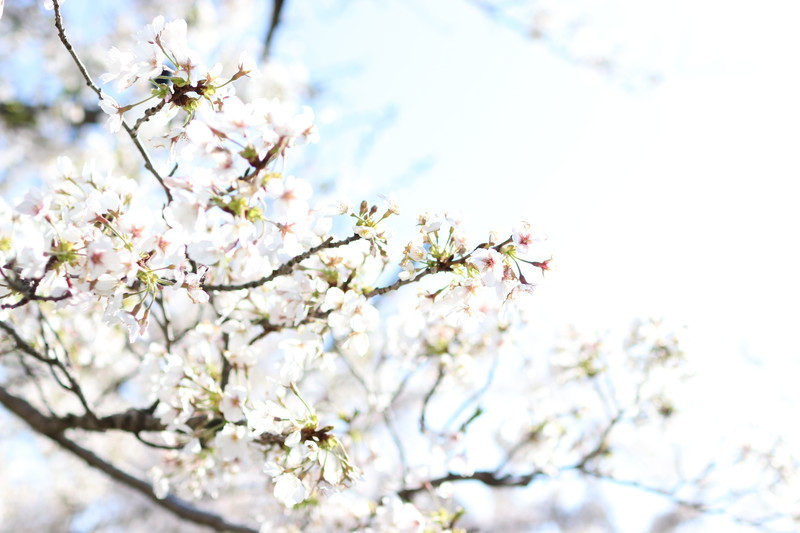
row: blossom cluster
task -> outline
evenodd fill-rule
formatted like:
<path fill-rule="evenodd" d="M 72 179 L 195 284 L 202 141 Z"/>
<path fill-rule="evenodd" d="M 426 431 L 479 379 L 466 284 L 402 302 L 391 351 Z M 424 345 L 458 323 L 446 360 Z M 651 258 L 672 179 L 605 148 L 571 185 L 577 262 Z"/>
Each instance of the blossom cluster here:
<path fill-rule="evenodd" d="M 187 520 L 219 530 L 432 532 L 495 529 L 520 519 L 507 509 L 551 508 L 553 491 L 503 492 L 504 504 L 487 513 L 465 514 L 462 487 L 520 487 L 571 474 L 640 488 L 714 515 L 729 514 L 739 523 L 796 530 L 797 466 L 789 440 L 777 443 L 760 427 L 729 451 L 711 444 L 713 463 L 698 462 L 697 447 L 673 439 L 683 405 L 672 393 L 683 386 L 684 362 L 677 339 L 659 322 L 639 324 L 619 347 L 610 337 L 573 335 L 552 355 L 528 332 L 520 343 L 514 326 L 523 319 L 534 288 L 551 267 L 539 232 L 523 221 L 506 233 L 474 238 L 454 213 L 419 215 L 415 229 L 396 231 L 402 210 L 392 198 L 350 205 L 321 200 L 312 189 L 314 178 L 294 167 L 295 146 L 319 140 L 312 110 L 292 103 L 309 87 L 301 72 L 272 61 L 258 69 L 233 36 L 239 27 L 251 27 L 257 1 L 139 3 L 135 11 L 112 2 L 102 8 L 123 17 L 89 39 L 105 42 L 94 54 L 86 39 L 71 42 L 60 9 L 65 0 L 43 0 L 55 19 L 56 40 L 49 21 L 34 20 L 28 7 L 11 5 L 1 37 L 14 60 L 42 55 L 48 77 L 45 101 L 30 93 L 31 83 L 6 84 L 0 134 L 10 149 L 3 152 L 2 180 L 12 204 L 0 199 L 0 404 L 14 416 L 5 433 L 26 424 L 44 437 L 35 446 L 57 445 L 105 474 L 73 490 L 83 472 L 71 463 L 48 465 L 44 490 L 32 501 L 18 486 L 37 476 L 27 460 L 8 464 L 0 515 L 10 529 L 100 528 L 104 516 L 132 532 L 185 528 L 168 520 Z M 147 512 L 109 485 L 120 481 L 147 497 Z M 5 454 L 29 450 L 32 440 L 26 436 L 2 440 Z M 156 9 L 191 14 L 192 38 L 183 19 L 152 18 Z M 569 522 L 597 502 L 570 499 Z M 103 59 L 108 67 L 98 87 L 92 74 Z M 153 20 L 135 37 L 130 30 Z"/>
<path fill-rule="evenodd" d="M 532 289 L 531 271 L 548 269 L 548 262 L 526 260 L 536 239 L 528 223 L 521 223 L 506 240 L 493 235 L 483 242 L 471 240 L 456 217 L 425 214 L 418 219 L 419 237 L 394 255 L 387 220 L 401 211 L 390 198 L 382 208 L 363 201 L 358 207 L 313 201 L 312 184 L 284 172 L 288 150 L 301 143 L 318 141 L 312 110 L 262 98 L 245 101 L 236 96 L 235 80 L 258 73 L 245 57 L 223 78 L 223 65 L 208 67 L 188 45 L 186 21 L 157 18 L 141 33 L 134 48 L 110 50 L 110 71 L 101 77 L 121 91 L 147 84 L 152 98 L 125 106 L 103 91 L 100 102 L 111 134 L 125 128 L 135 141 L 139 126 L 149 121 L 164 125 L 164 132 L 150 141 L 161 147 L 160 158 L 145 161 L 149 174 L 127 177 L 89 161 L 81 166 L 62 156 L 42 187 L 30 189 L 0 228 L 2 319 L 33 336 L 40 312 L 59 317 L 57 330 L 73 331 L 84 315 L 128 336 L 126 349 L 139 362 L 134 383 L 163 428 L 159 446 L 170 449 L 151 471 L 155 493 L 162 498 L 171 493 L 216 496 L 247 473 L 258 472 L 269 480 L 275 500 L 288 507 L 316 500 L 358 482 L 360 472 L 353 448 L 362 460 L 359 409 L 335 388 L 344 368 L 391 356 L 408 369 L 435 357 L 464 375 L 479 355 L 498 350 L 512 317 L 504 311 Z M 387 328 L 374 299 L 431 275 L 411 322 Z M 376 499 L 366 514 L 382 529 L 419 531 L 434 524 L 410 503 Z M 370 408 L 382 413 L 403 390 L 364 383 L 370 391 Z M 337 215 L 352 219 L 352 234 L 337 240 L 332 231 Z M 95 370 L 89 357 L 80 371 L 85 377 Z M 397 263 L 400 277 L 381 285 Z M 155 170 L 161 165 L 173 168 L 167 175 Z"/>

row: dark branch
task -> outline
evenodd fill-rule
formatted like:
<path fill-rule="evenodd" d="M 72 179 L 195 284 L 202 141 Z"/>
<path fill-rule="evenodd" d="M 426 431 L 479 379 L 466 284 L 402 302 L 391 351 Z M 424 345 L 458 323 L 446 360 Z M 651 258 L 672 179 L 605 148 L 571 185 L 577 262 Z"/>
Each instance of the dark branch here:
<path fill-rule="evenodd" d="M 4 388 L 0 386 L 0 402 L 35 431 L 53 440 L 66 450 L 80 458 L 90 466 L 101 471 L 110 477 L 142 494 L 159 506 L 188 521 L 211 528 L 217 531 L 230 531 L 238 533 L 256 533 L 258 530 L 249 527 L 228 522 L 220 516 L 200 510 L 173 496 L 162 499 L 157 498 L 150 484 L 123 471 L 66 437 L 63 432 L 64 428 L 57 423 L 57 419 L 43 415 L 26 401 L 7 392 Z"/>
<path fill-rule="evenodd" d="M 445 364 L 440 363 L 438 368 L 436 380 L 424 397 L 420 412 L 419 423 L 419 429 L 421 433 L 425 434 L 428 430 L 426 422 L 426 416 L 429 403 L 445 376 Z"/>
<path fill-rule="evenodd" d="M 123 412 L 101 417 L 78 416 L 71 414 L 61 417 L 55 418 L 52 423 L 60 426 L 62 431 L 71 428 L 101 432 L 109 430 L 118 430 L 137 434 L 141 432 L 154 432 L 166 430 L 166 426 L 148 409 L 132 409 Z"/>
<path fill-rule="evenodd" d="M 167 103 L 166 100 L 162 100 L 157 104 L 147 109 L 144 113 L 142 117 L 137 120 L 132 128 L 133 132 L 136 134 L 141 125 L 146 122 L 154 115 L 163 109 Z"/>
<path fill-rule="evenodd" d="M 207 291 L 232 291 L 255 288 L 270 282 L 280 276 L 286 275 L 290 274 L 297 265 L 322 250 L 335 248 L 349 244 L 359 239 L 358 235 L 355 234 L 339 241 L 335 241 L 330 237 L 318 245 L 291 259 L 273 271 L 268 275 L 256 280 L 244 283 L 238 284 L 203 285 L 202 288 Z"/>
<path fill-rule="evenodd" d="M 55 358 L 51 358 L 41 354 L 23 339 L 21 338 L 13 327 L 7 323 L 0 320 L 0 328 L 10 337 L 14 340 L 16 348 L 26 354 L 40 361 L 49 365 L 53 365 L 59 361 Z"/>
<path fill-rule="evenodd" d="M 273 0 L 273 6 L 268 27 L 264 41 L 264 46 L 262 52 L 262 60 L 267 60 L 270 55 L 272 42 L 276 31 L 281 21 L 281 14 L 285 4 L 285 0 Z"/>
<path fill-rule="evenodd" d="M 405 280 L 399 279 L 390 285 L 373 289 L 364 293 L 365 298 L 370 298 L 374 296 L 379 296 L 398 289 L 403 286 L 414 283 L 427 276 L 441 271 L 442 270 L 426 269 L 414 277 Z"/>
<path fill-rule="evenodd" d="M 81 74 L 86 82 L 86 85 L 96 93 L 102 99 L 102 91 L 94 82 L 85 66 L 77 55 L 66 35 L 60 11 L 59 0 L 53 0 L 55 24 L 58 34 L 60 40 L 69 53 Z M 172 202 L 172 196 L 170 191 L 160 174 L 156 170 L 147 152 L 139 140 L 135 129 L 129 125 L 123 120 L 122 124 L 132 141 L 144 160 L 144 166 L 156 179 L 164 190 L 167 198 L 168 202 Z"/>
<path fill-rule="evenodd" d="M 16 302 L 0 305 L 0 309 L 15 309 L 23 306 L 32 301 L 60 301 L 71 297 L 72 293 L 68 291 L 58 296 L 45 296 L 36 294 L 42 278 L 27 279 L 18 276 L 17 273 L 10 269 L 11 277 L 4 270 L 0 268 L 0 275 L 5 281 L 7 287 L 13 291 L 11 294 L 20 295 L 21 299 Z M 7 295 L 2 298 L 8 298 L 11 295 Z"/>
<path fill-rule="evenodd" d="M 504 246 L 512 241 L 511 236 L 504 241 L 498 244 L 484 243 L 479 245 L 471 252 L 458 258 L 440 259 L 435 265 L 427 267 L 412 278 L 401 280 L 400 279 L 388 286 L 373 289 L 364 293 L 365 298 L 370 298 L 374 296 L 379 296 L 398 289 L 402 286 L 417 282 L 424 277 L 433 274 L 452 271 L 454 267 L 465 264 L 475 251 L 482 249 L 487 249 L 491 248 L 498 251 Z"/>
<path fill-rule="evenodd" d="M 429 480 L 419 487 L 406 489 L 402 490 L 397 493 L 400 498 L 405 501 L 409 501 L 414 494 L 425 490 L 429 490 L 447 482 L 464 481 L 478 481 L 490 487 L 522 487 L 527 486 L 535 479 L 545 473 L 539 470 L 523 475 L 511 475 L 513 474 L 501 475 L 492 471 L 479 471 L 468 474 L 458 474 L 450 473 L 441 477 Z"/>

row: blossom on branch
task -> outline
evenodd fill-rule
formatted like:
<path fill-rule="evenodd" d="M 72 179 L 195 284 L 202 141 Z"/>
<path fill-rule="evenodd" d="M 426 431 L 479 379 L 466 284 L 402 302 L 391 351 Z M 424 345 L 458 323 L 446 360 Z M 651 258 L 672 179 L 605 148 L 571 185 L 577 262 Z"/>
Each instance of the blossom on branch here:
<path fill-rule="evenodd" d="M 263 486 L 274 515 L 288 517 L 301 507 L 334 509 L 338 495 L 357 500 L 344 522 L 402 532 L 447 529 L 412 503 L 376 493 L 360 480 L 360 469 L 375 460 L 389 480 L 410 482 L 404 451 L 386 453 L 392 410 L 408 394 L 423 401 L 422 439 L 435 434 L 423 415 L 439 387 L 475 386 L 481 361 L 501 353 L 510 322 L 500 311 L 524 277 L 512 269 L 512 260 L 527 252 L 528 237 L 520 232 L 479 243 L 465 233 L 460 216 L 425 213 L 417 219 L 418 236 L 404 247 L 395 245 L 391 223 L 402 215 L 393 196 L 330 208 L 330 200 L 316 203 L 310 181 L 284 173 L 288 153 L 319 138 L 312 109 L 274 98 L 241 96 L 236 86 L 259 74 L 249 58 L 207 67 L 203 57 L 190 46 L 187 22 L 156 17 L 129 45 L 119 43 L 106 55 L 108 70 L 99 79 L 116 85 L 118 97 L 101 92 L 87 72 L 86 83 L 96 91 L 110 132 L 126 131 L 143 160 L 144 172 L 118 157 L 119 168 L 105 158 L 60 159 L 42 189 L 30 189 L 9 218 L 0 209 L 0 300 L 3 331 L 21 332 L 0 340 L 0 344 L 42 368 L 9 367 L 23 381 L 35 375 L 53 375 L 64 396 L 74 396 L 84 413 L 54 418 L 63 427 L 83 416 L 71 429 L 118 429 L 158 450 L 149 493 L 167 506 L 176 498 L 218 498 L 241 487 Z M 382 297 L 413 283 L 426 284 L 407 322 L 388 316 Z M 133 397 L 142 406 L 108 422 L 94 411 L 105 393 L 121 404 Z M 433 389 L 421 390 L 409 377 L 435 368 L 440 372 Z M 139 89 L 150 96 L 127 106 L 118 102 Z M 76 331 L 105 331 L 96 343 L 77 335 Z M 124 114 L 140 108 L 138 119 L 125 123 Z M 442 464 L 464 466 L 466 460 L 459 455 Z M 352 393 L 354 383 L 363 390 L 363 398 Z M 334 233 L 337 227 L 351 227 L 342 236 Z M 325 523 L 326 511 L 313 512 Z M 403 458 L 393 466 L 387 456 Z"/>

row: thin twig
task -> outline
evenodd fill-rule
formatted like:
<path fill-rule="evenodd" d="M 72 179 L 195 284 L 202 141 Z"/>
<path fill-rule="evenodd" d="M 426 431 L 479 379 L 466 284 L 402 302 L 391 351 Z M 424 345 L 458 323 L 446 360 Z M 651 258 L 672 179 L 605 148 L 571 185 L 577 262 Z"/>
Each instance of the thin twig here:
<path fill-rule="evenodd" d="M 131 128 L 134 134 L 138 134 L 138 131 L 141 125 L 146 122 L 154 115 L 163 109 L 166 104 L 166 100 L 160 100 L 159 103 L 145 110 L 143 116 L 139 118 Z"/>
<path fill-rule="evenodd" d="M 652 486 L 635 480 L 623 479 L 589 469 L 581 468 L 580 472 L 585 475 L 602 481 L 631 488 L 663 497 L 678 506 L 693 510 L 706 515 L 718 515 L 739 524 L 757 528 L 762 532 L 785 533 L 786 530 L 773 529 L 766 525 L 768 521 L 780 518 L 779 516 L 767 517 L 760 519 L 752 519 L 732 514 L 726 506 L 714 507 L 699 501 L 693 501 L 678 497 L 673 491 Z"/>
<path fill-rule="evenodd" d="M 102 91 L 94 82 L 86 67 L 77 55 L 66 35 L 60 11 L 59 0 L 53 0 L 55 24 L 57 29 L 59 38 L 62 43 L 69 53 L 85 81 L 87 86 L 91 89 L 102 99 Z M 154 176 L 165 192 L 169 204 L 172 200 L 172 196 L 170 191 L 163 179 L 153 165 L 149 155 L 144 147 L 138 138 L 136 128 L 129 126 L 123 119 L 122 126 L 126 131 L 144 160 L 144 167 Z"/>
<path fill-rule="evenodd" d="M 469 405 L 478 400 L 484 395 L 493 382 L 496 371 L 499 365 L 499 355 L 495 353 L 494 359 L 483 385 L 465 400 L 461 404 L 453 413 L 447 421 L 444 427 L 449 427 L 466 409 Z"/>
<path fill-rule="evenodd" d="M 19 336 L 15 329 L 9 324 L 1 320 L 0 321 L 0 328 L 15 341 L 16 348 L 23 352 L 48 365 L 53 365 L 59 361 L 56 359 L 50 358 L 41 354 Z"/>
<path fill-rule="evenodd" d="M 373 289 L 364 293 L 364 296 L 368 299 L 375 296 L 379 296 L 398 289 L 403 286 L 417 282 L 424 277 L 441 271 L 443 270 L 425 269 L 413 278 L 403 279 L 399 279 L 395 282 L 387 286 Z"/>
<path fill-rule="evenodd" d="M 212 285 L 214 284 L 203 285 L 202 288 L 207 291 L 233 291 L 256 288 L 270 282 L 280 276 L 287 275 L 291 273 L 295 266 L 322 250 L 331 249 L 346 245 L 356 241 L 361 238 L 356 234 L 336 242 L 330 237 L 318 245 L 294 257 L 274 270 L 268 275 L 256 280 L 239 284 L 226 284 Z"/>
<path fill-rule="evenodd" d="M 12 304 L 4 304 L 0 305 L 0 309 L 15 309 L 23 306 L 32 301 L 61 301 L 69 298 L 73 295 L 69 291 L 59 296 L 42 296 L 34 294 L 24 293 L 22 298 L 18 301 Z"/>
<path fill-rule="evenodd" d="M 81 404 L 84 408 L 86 414 L 91 417 L 95 417 L 95 415 L 90 407 L 76 376 L 72 372 L 70 360 L 68 356 L 69 351 L 57 331 L 49 322 L 39 306 L 38 310 L 39 316 L 39 321 L 42 326 L 42 338 L 45 339 L 44 326 L 46 325 L 60 345 L 62 349 L 66 363 L 61 361 L 58 357 L 53 358 L 56 362 L 50 367 L 54 369 L 58 368 L 64 375 L 67 379 L 69 383 L 67 390 L 71 391 L 78 399 Z"/>
<path fill-rule="evenodd" d="M 45 393 L 40 381 L 39 376 L 36 376 L 32 369 L 27 363 L 25 358 L 21 353 L 17 353 L 18 360 L 25 373 L 30 379 L 34 386 L 41 402 L 45 407 L 51 416 L 56 416 L 56 413 L 50 404 Z"/>
<path fill-rule="evenodd" d="M 403 484 L 404 486 L 408 475 L 408 464 L 402 439 L 396 429 L 390 415 L 391 407 L 388 407 L 383 413 L 383 418 L 390 436 L 397 450 L 401 468 Z"/>
<path fill-rule="evenodd" d="M 440 363 L 438 369 L 437 377 L 431 388 L 426 394 L 420 411 L 419 424 L 420 432 L 424 434 L 428 430 L 426 422 L 426 414 L 429 403 L 445 376 L 445 365 Z"/>
<path fill-rule="evenodd" d="M 413 495 L 424 490 L 429 490 L 447 482 L 466 481 L 478 481 L 490 487 L 522 487 L 527 486 L 535 479 L 545 473 L 539 470 L 536 470 L 528 474 L 522 475 L 500 475 L 496 472 L 490 471 L 477 471 L 470 474 L 463 474 L 449 473 L 443 476 L 429 480 L 417 487 L 401 490 L 396 493 L 402 500 L 406 501 L 410 500 Z"/>
<path fill-rule="evenodd" d="M 498 251 L 504 246 L 512 241 L 511 236 L 504 241 L 498 244 L 484 243 L 478 245 L 470 252 L 458 258 L 440 259 L 434 266 L 429 266 L 421 271 L 415 276 L 406 280 L 399 279 L 390 285 L 373 289 L 364 293 L 364 296 L 368 299 L 375 296 L 379 296 L 398 289 L 403 286 L 414 283 L 427 276 L 433 274 L 452 271 L 456 266 L 465 264 L 476 251 L 480 249 L 493 249 Z"/>

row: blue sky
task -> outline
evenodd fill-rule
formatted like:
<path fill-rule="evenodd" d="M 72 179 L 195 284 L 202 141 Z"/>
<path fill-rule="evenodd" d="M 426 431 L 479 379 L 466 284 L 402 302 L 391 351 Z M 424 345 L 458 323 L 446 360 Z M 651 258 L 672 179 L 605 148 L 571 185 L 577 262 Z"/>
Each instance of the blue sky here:
<path fill-rule="evenodd" d="M 793 335 L 800 321 L 800 286 L 794 273 L 799 261 L 795 233 L 800 224 L 797 148 L 800 137 L 799 77 L 793 65 L 800 38 L 790 23 L 798 13 L 793 2 L 763 2 L 754 12 L 751 4 L 722 2 L 637 2 L 583 3 L 589 43 L 618 50 L 628 65 L 658 73 L 664 81 L 651 87 L 630 88 L 622 77 L 607 76 L 559 57 L 549 49 L 488 18 L 466 2 L 354 2 L 345 10 L 295 4 L 277 49 L 279 58 L 303 61 L 312 73 L 331 75 L 330 115 L 361 112 L 374 118 L 372 147 L 366 158 L 336 167 L 343 193 L 395 191 L 407 211 L 461 209 L 475 230 L 505 229 L 523 217 L 548 234 L 557 267 L 539 289 L 540 330 L 572 323 L 587 329 L 623 329 L 636 317 L 661 316 L 686 329 L 687 346 L 714 411 L 736 400 L 762 424 L 771 407 L 798 400 L 790 376 L 797 375 L 799 355 Z M 391 105 L 394 119 L 385 129 L 378 118 Z M 742 390 L 758 395 L 760 401 L 743 400 Z M 322 135 L 339 133 L 322 123 Z M 369 119 L 361 132 L 370 135 Z"/>
<path fill-rule="evenodd" d="M 796 379 L 800 371 L 796 334 L 800 320 L 800 283 L 795 272 L 800 262 L 796 233 L 800 226 L 800 164 L 796 155 L 800 140 L 800 76 L 796 67 L 798 4 L 788 1 L 746 2 L 581 2 L 591 34 L 585 41 L 618 50 L 629 66 L 658 73 L 663 81 L 650 87 L 631 87 L 623 77 L 608 76 L 560 57 L 547 47 L 491 21 L 467 2 L 355 2 L 342 12 L 295 4 L 277 49 L 279 58 L 304 62 L 312 74 L 331 77 L 321 116 L 360 116 L 360 127 L 321 123 L 322 144 L 354 130 L 371 140 L 366 158 L 337 155 L 336 176 L 341 193 L 350 196 L 395 191 L 408 216 L 420 210 L 461 210 L 473 230 L 504 230 L 524 218 L 549 236 L 555 268 L 539 287 L 532 327 L 542 351 L 570 323 L 585 331 L 624 331 L 636 317 L 662 317 L 679 330 L 696 376 L 679 404 L 687 421 L 687 439 L 702 454 L 753 429 L 757 435 L 779 435 L 793 443 L 800 437 L 785 419 L 800 402 Z M 641 531 L 644 526 L 634 514 L 620 514 L 624 531 Z M 388 108 L 391 121 L 380 121 Z M 631 503 L 629 491 L 619 497 Z"/>

